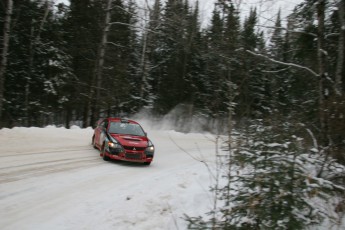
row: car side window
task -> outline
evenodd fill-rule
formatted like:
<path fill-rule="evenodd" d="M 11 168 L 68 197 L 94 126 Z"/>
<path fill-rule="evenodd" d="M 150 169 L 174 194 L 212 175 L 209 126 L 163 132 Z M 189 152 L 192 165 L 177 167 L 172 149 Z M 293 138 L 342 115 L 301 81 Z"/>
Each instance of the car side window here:
<path fill-rule="evenodd" d="M 103 126 L 105 129 L 107 128 L 108 124 L 108 120 L 105 120 Z"/>

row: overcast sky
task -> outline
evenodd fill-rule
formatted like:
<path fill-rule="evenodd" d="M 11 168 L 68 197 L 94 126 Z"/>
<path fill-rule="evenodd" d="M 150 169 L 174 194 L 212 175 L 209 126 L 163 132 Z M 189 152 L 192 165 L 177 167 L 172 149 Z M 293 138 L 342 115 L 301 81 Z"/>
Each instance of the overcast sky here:
<path fill-rule="evenodd" d="M 259 20 L 259 24 L 265 26 L 271 26 L 275 21 L 279 8 L 281 9 L 282 17 L 283 21 L 286 16 L 290 14 L 293 8 L 299 3 L 304 0 L 234 0 L 234 2 L 240 9 L 241 15 L 242 13 L 242 18 L 246 17 L 249 13 L 250 8 L 256 7 L 258 12 Z M 217 0 L 199 0 L 200 20 L 203 26 L 204 27 L 208 25 L 210 21 L 211 14 L 214 8 L 214 2 Z M 138 4 L 144 6 L 146 1 L 151 5 L 155 0 L 137 0 Z M 69 0 L 53 0 L 56 2 L 63 2 L 69 5 Z M 191 4 L 195 4 L 196 0 L 189 0 Z M 166 0 L 160 0 L 163 2 Z"/>
<path fill-rule="evenodd" d="M 246 17 L 249 13 L 250 8 L 256 7 L 260 21 L 260 24 L 264 25 L 272 25 L 272 22 L 276 22 L 275 21 L 279 8 L 281 9 L 282 17 L 283 19 L 290 14 L 292 10 L 298 3 L 302 2 L 302 0 L 234 0 L 234 2 L 239 8 L 242 15 L 242 18 Z M 203 26 L 208 25 L 210 20 L 211 14 L 214 8 L 214 2 L 217 0 L 199 0 L 200 20 Z M 140 5 L 142 5 L 147 1 L 145 0 L 137 0 Z M 189 0 L 191 4 L 195 4 L 196 0 Z M 147 0 L 151 5 L 155 0 Z M 166 0 L 162 0 L 163 3 Z"/>
<path fill-rule="evenodd" d="M 275 22 L 276 18 L 279 8 L 281 8 L 282 18 L 284 18 L 291 13 L 293 9 L 298 3 L 302 2 L 302 0 L 233 0 L 239 9 L 242 15 L 241 16 L 242 19 L 247 16 L 248 16 L 250 9 L 256 7 L 259 19 L 261 24 L 266 25 Z M 214 2 L 217 0 L 199 0 L 201 15 L 200 19 L 208 23 L 211 13 L 214 7 Z"/>

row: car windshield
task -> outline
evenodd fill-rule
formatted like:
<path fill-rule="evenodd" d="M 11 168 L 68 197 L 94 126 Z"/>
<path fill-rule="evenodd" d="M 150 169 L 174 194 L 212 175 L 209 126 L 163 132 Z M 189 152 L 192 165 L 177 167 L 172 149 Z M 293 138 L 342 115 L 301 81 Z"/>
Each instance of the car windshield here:
<path fill-rule="evenodd" d="M 112 133 L 125 134 L 139 136 L 145 136 L 145 134 L 140 125 L 136 124 L 129 123 L 115 122 L 111 122 L 109 129 L 109 133 Z"/>

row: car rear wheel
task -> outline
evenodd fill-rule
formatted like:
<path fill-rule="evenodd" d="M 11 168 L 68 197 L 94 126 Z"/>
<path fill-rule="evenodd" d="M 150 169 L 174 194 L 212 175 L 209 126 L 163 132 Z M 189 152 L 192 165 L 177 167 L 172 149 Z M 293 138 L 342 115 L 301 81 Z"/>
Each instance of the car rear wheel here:
<path fill-rule="evenodd" d="M 93 148 L 97 149 L 97 147 L 95 141 L 95 136 L 93 134 L 92 141 Z"/>
<path fill-rule="evenodd" d="M 150 165 L 152 163 L 150 162 L 144 162 L 144 165 Z"/>
<path fill-rule="evenodd" d="M 101 154 L 102 153 L 103 160 L 105 161 L 109 161 L 110 159 L 106 154 L 105 147 L 103 143 Z"/>

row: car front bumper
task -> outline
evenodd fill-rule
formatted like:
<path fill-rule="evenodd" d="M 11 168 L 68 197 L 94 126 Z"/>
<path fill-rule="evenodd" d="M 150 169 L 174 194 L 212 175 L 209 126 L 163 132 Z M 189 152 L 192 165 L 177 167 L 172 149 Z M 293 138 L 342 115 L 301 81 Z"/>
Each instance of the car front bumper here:
<path fill-rule="evenodd" d="M 125 150 L 124 152 L 120 152 L 110 149 L 109 150 L 105 152 L 109 158 L 115 160 L 119 160 L 133 162 L 138 162 L 143 163 L 147 162 L 148 163 L 152 161 L 153 159 L 154 154 L 153 153 L 147 154 L 143 151 L 131 151 Z"/>

